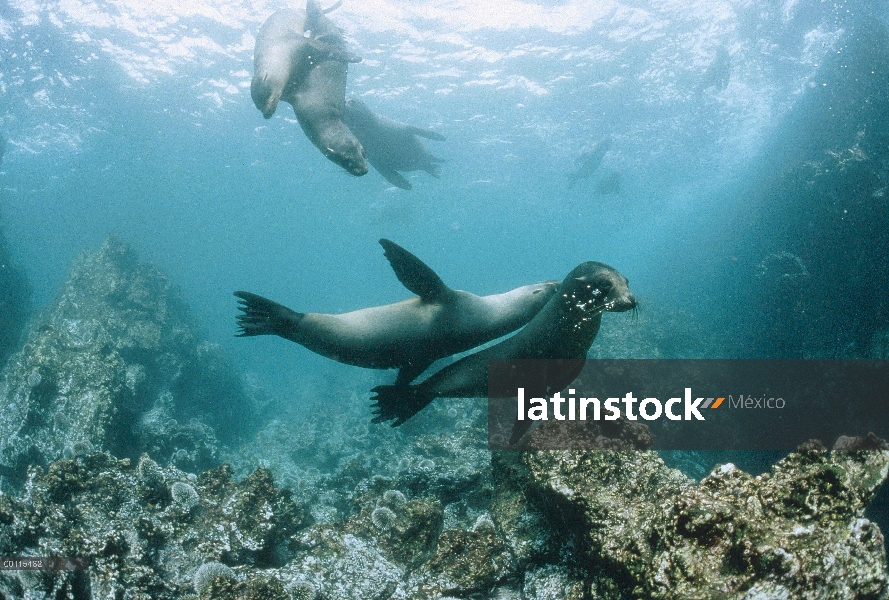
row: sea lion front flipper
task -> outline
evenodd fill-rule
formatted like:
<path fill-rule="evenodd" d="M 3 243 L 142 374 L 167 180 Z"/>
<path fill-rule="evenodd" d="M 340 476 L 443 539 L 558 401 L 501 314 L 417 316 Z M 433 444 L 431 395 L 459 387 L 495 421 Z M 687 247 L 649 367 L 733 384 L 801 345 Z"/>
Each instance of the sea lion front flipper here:
<path fill-rule="evenodd" d="M 408 180 L 402 175 L 388 166 L 382 167 L 372 162 L 371 163 L 382 176 L 393 185 L 404 190 L 411 190 L 412 186 Z"/>
<path fill-rule="evenodd" d="M 428 368 L 432 363 L 432 361 L 424 361 L 417 363 L 409 363 L 399 369 L 396 379 L 393 385 L 398 386 L 405 386 L 409 384 Z"/>
<path fill-rule="evenodd" d="M 420 137 L 437 141 L 444 141 L 447 139 L 443 135 L 433 131 L 410 125 L 406 126 L 407 131 L 411 133 Z"/>
<path fill-rule="evenodd" d="M 406 386 L 382 385 L 371 389 L 377 395 L 370 399 L 375 400 L 373 424 L 393 420 L 392 427 L 399 426 L 416 414 L 431 402 L 436 397 L 421 385 Z"/>
<path fill-rule="evenodd" d="M 379 243 L 384 247 L 384 253 L 400 282 L 409 290 L 420 297 L 423 301 L 432 302 L 438 301 L 451 292 L 449 288 L 433 270 L 415 256 L 397 244 L 387 239 L 380 239 Z"/>
<path fill-rule="evenodd" d="M 536 421 L 514 421 L 513 427 L 510 439 L 508 443 L 511 446 L 515 446 L 524 436 L 535 423 L 536 425 Z"/>

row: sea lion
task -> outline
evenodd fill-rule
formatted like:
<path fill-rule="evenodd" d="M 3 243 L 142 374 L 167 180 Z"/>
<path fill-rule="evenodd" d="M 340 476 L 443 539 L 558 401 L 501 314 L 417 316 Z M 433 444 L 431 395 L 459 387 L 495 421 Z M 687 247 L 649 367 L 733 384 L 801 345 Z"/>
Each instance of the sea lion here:
<path fill-rule="evenodd" d="M 424 170 L 437 179 L 440 175 L 440 164 L 442 160 L 429 153 L 420 137 L 444 142 L 445 137 L 438 133 L 393 120 L 373 113 L 360 99 L 348 98 L 345 105 L 344 119 L 346 124 L 365 149 L 366 159 L 384 178 L 397 187 L 407 190 L 412 189 L 411 183 L 397 171 L 411 171 Z"/>
<path fill-rule="evenodd" d="M 272 15 L 263 26 L 257 39 L 255 55 L 255 72 L 250 91 L 254 102 L 267 119 L 274 114 L 279 100 L 290 103 L 305 134 L 324 156 L 353 175 L 362 176 L 368 171 L 362 146 L 343 121 L 343 114 L 348 63 L 361 60 L 346 52 L 343 33 L 326 17 L 315 0 L 307 0 L 306 11 L 282 10 Z"/>
<path fill-rule="evenodd" d="M 586 262 L 573 269 L 559 286 L 559 290 L 523 329 L 511 337 L 490 347 L 467 356 L 441 369 L 417 385 L 384 385 L 373 388 L 375 405 L 374 423 L 394 420 L 393 426 L 400 425 L 438 397 L 458 398 L 469 397 L 486 397 L 488 393 L 488 361 L 534 359 L 565 360 L 584 359 L 599 330 L 602 312 L 621 312 L 636 308 L 636 299 L 628 288 L 628 280 L 611 267 L 599 262 Z M 578 360 L 574 371 L 568 372 L 563 369 L 555 388 L 562 389 L 576 377 L 583 363 Z M 514 430 L 514 442 L 525 432 Z"/>
<path fill-rule="evenodd" d="M 295 87 L 302 82 L 312 65 L 323 59 L 331 59 L 346 62 L 358 62 L 362 60 L 344 50 L 339 40 L 321 39 L 306 36 L 312 25 L 306 11 L 301 9 L 282 9 L 272 14 L 262 25 L 257 35 L 254 56 L 254 76 L 251 82 L 251 96 L 256 106 L 267 120 L 275 113 L 278 104 L 288 87 Z"/>
<path fill-rule="evenodd" d="M 317 61 L 309 70 L 302 82 L 284 99 L 292 104 L 298 121 L 305 134 L 324 156 L 355 176 L 365 175 L 368 170 L 364 157 L 364 149 L 343 121 L 343 113 L 345 105 L 345 91 L 347 76 L 347 62 L 327 58 Z M 341 31 L 326 17 L 315 0 L 306 0 L 307 25 L 311 28 L 313 37 L 331 46 L 342 47 L 346 44 Z"/>
<path fill-rule="evenodd" d="M 605 155 L 610 148 L 613 141 L 609 136 L 598 142 L 593 149 L 582 154 L 577 160 L 577 169 L 568 175 L 568 188 L 571 189 L 578 180 L 590 177 L 599 167 Z"/>
<path fill-rule="evenodd" d="M 298 313 L 260 296 L 242 291 L 235 292 L 244 314 L 238 316 L 241 337 L 271 334 L 296 342 L 317 353 L 340 362 L 360 367 L 381 369 L 398 368 L 397 385 L 408 384 L 437 359 L 467 350 L 513 331 L 530 321 L 556 292 L 558 282 L 550 281 L 520 287 L 505 293 L 481 297 L 468 292 L 449 289 L 433 270 L 409 252 L 389 240 L 381 239 L 380 243 L 398 279 L 418 297 L 393 304 L 363 309 L 343 314 Z"/>

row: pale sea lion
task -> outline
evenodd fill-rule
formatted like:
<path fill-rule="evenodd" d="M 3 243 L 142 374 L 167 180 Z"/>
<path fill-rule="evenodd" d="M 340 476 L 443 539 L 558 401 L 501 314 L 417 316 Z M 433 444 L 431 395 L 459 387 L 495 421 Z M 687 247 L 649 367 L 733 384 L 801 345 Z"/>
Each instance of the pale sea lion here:
<path fill-rule="evenodd" d="M 382 369 L 399 368 L 396 384 L 408 384 L 437 359 L 467 350 L 513 331 L 530 321 L 556 292 L 558 282 L 550 281 L 520 287 L 505 293 L 482 297 L 447 287 L 434 271 L 412 254 L 391 241 L 381 239 L 385 254 L 400 281 L 418 297 L 393 304 L 363 309 L 343 314 L 299 313 L 249 292 L 235 291 L 244 314 L 237 316 L 242 336 L 273 334 L 295 342 L 319 354 L 340 362 L 361 367 Z"/>
<path fill-rule="evenodd" d="M 568 175 L 568 188 L 571 189 L 578 180 L 588 178 L 596 171 L 601 164 L 604 157 L 612 145 L 612 140 L 609 136 L 598 142 L 593 149 L 582 154 L 577 160 L 577 169 Z"/>
<path fill-rule="evenodd" d="M 488 393 L 488 360 L 550 359 L 561 360 L 585 359 L 599 329 L 603 312 L 621 312 L 636 308 L 636 299 L 628 288 L 628 280 L 610 266 L 597 262 L 586 262 L 573 269 L 559 286 L 559 290 L 523 329 L 511 337 L 490 347 L 467 356 L 443 368 L 417 385 L 382 385 L 374 388 L 375 415 L 373 422 L 394 421 L 393 426 L 402 424 L 436 398 L 486 397 Z M 560 378 L 564 378 L 564 385 L 555 387 L 561 390 L 579 374 L 582 363 L 578 360 L 576 372 L 560 371 Z M 525 432 L 514 430 L 514 442 Z"/>
<path fill-rule="evenodd" d="M 436 178 L 440 177 L 440 164 L 442 160 L 429 153 L 420 137 L 444 142 L 444 136 L 435 132 L 403 123 L 375 114 L 360 99 L 350 98 L 346 100 L 344 117 L 347 125 L 364 148 L 367 161 L 388 181 L 401 189 L 409 190 L 413 187 L 399 171 L 405 172 L 423 170 Z"/>
<path fill-rule="evenodd" d="M 301 9 L 282 9 L 272 14 L 261 27 L 257 35 L 254 56 L 254 76 L 251 83 L 251 96 L 256 106 L 267 120 L 275 113 L 278 104 L 288 87 L 294 87 L 302 82 L 312 65 L 322 59 L 328 58 L 345 62 L 360 62 L 359 58 L 344 50 L 339 40 L 319 39 L 306 36 L 312 26 L 306 11 Z"/>

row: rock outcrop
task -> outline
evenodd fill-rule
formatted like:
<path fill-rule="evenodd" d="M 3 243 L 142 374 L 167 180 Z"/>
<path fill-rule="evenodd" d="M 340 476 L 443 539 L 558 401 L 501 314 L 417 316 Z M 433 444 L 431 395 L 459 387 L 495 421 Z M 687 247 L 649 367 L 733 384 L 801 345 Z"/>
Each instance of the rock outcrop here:
<path fill-rule="evenodd" d="M 218 347 L 202 340 L 182 299 L 164 275 L 149 265 L 139 262 L 134 251 L 119 239 L 112 236 L 97 253 L 83 255 L 75 265 L 60 295 L 31 330 L 23 349 L 9 359 L 0 386 L 0 472 L 5 475 L 4 484 L 20 484 L 29 465 L 45 465 L 56 459 L 105 449 L 118 457 L 134 459 L 146 451 L 163 463 L 170 461 L 187 470 L 207 469 L 220 463 L 217 457 L 219 442 L 232 441 L 250 431 L 255 411 L 231 365 Z"/>
<path fill-rule="evenodd" d="M 391 479 L 371 476 L 353 490 L 353 514 L 336 521 L 314 524 L 307 505 L 273 485 L 271 473 L 261 468 L 237 484 L 226 465 L 197 476 L 159 465 L 144 454 L 137 463 L 102 453 L 84 454 L 30 470 L 25 493 L 19 499 L 0 494 L 0 555 L 88 556 L 87 571 L 0 571 L 0 598 L 64 598 L 115 597 L 163 599 L 307 598 L 316 600 L 490 598 L 523 600 L 659 598 L 672 599 L 884 598 L 888 590 L 882 533 L 861 514 L 889 468 L 889 453 L 882 444 L 845 442 L 831 453 L 814 443 L 787 457 L 766 474 L 754 478 L 727 464 L 698 484 L 664 465 L 655 453 L 618 451 L 495 453 L 489 508 L 470 527 L 447 527 L 441 497 L 409 495 L 391 487 Z"/>

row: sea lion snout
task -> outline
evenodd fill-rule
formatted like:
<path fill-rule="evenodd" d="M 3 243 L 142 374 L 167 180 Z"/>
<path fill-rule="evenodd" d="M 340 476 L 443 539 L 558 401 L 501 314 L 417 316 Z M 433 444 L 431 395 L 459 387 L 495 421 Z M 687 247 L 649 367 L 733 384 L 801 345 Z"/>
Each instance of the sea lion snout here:
<path fill-rule="evenodd" d="M 347 144 L 346 147 L 338 149 L 328 146 L 323 151 L 324 156 L 344 169 L 351 174 L 357 176 L 362 176 L 367 174 L 368 170 L 363 147 L 359 144 Z"/>
<path fill-rule="evenodd" d="M 636 307 L 637 303 L 635 296 L 629 290 L 627 278 L 611 267 L 603 263 L 589 262 L 575 269 L 575 282 L 565 293 L 577 301 L 579 306 L 587 307 L 592 305 L 609 312 L 622 312 L 630 310 Z"/>
<path fill-rule="evenodd" d="M 549 295 L 556 291 L 561 282 L 556 280 L 550 280 L 539 283 L 537 288 L 532 291 L 532 294 L 539 294 L 545 291 Z"/>

